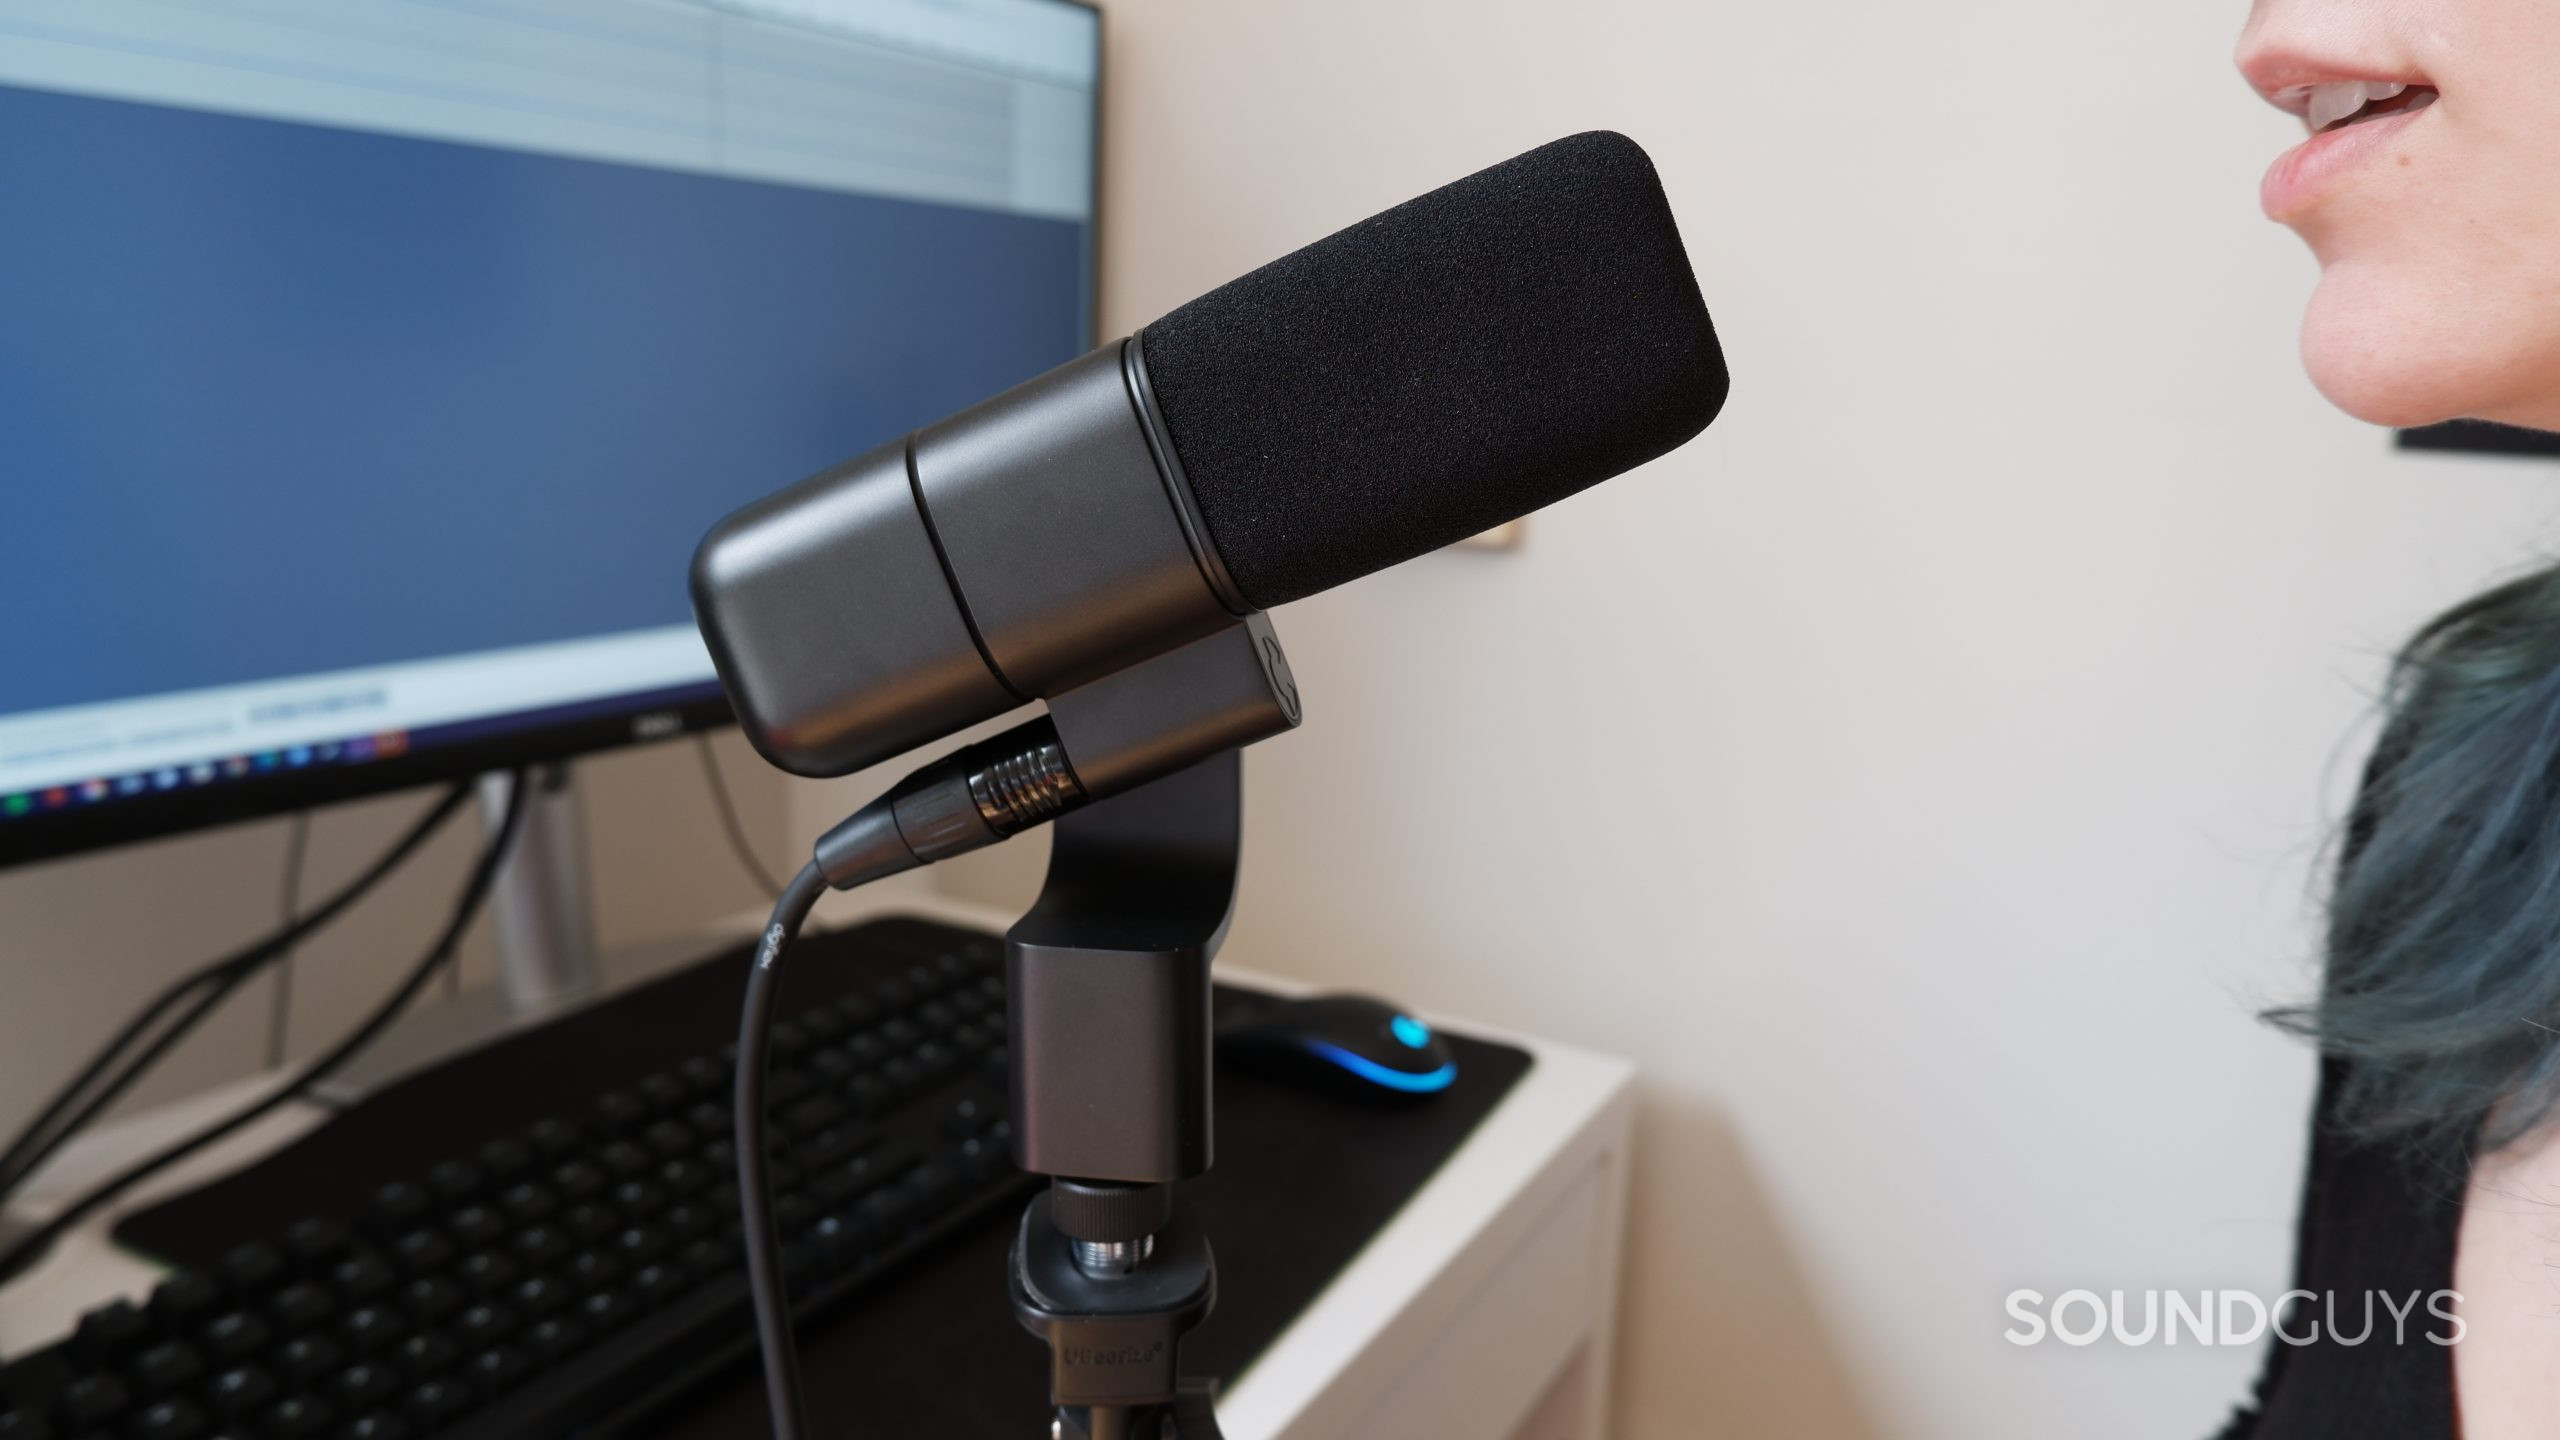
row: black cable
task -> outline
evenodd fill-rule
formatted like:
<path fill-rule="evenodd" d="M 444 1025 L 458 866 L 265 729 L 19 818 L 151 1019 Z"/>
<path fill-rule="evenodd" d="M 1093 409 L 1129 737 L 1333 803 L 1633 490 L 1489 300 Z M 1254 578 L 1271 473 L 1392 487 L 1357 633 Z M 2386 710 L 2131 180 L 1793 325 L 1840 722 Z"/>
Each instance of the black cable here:
<path fill-rule="evenodd" d="M 286 1058 L 295 959 L 294 948 L 288 944 L 275 958 L 276 981 L 271 997 L 267 1051 L 268 1068 L 281 1070 Z M 289 825 L 279 908 L 281 926 L 289 930 L 295 922 L 300 903 L 300 891 L 311 826 L 311 813 L 307 810 L 296 812 Z"/>
<path fill-rule="evenodd" d="M 275 1091 L 221 1121 L 134 1164 L 87 1191 L 26 1236 L 0 1258 L 0 1278 L 13 1275 L 44 1252 L 67 1231 L 135 1185 L 249 1125 L 301 1095 L 337 1071 L 381 1034 L 451 957 L 463 933 L 476 916 L 527 806 L 525 777 L 520 770 L 514 774 L 502 823 L 484 846 L 459 896 L 445 929 L 395 991 L 349 1034 Z"/>
<path fill-rule="evenodd" d="M 762 1352 L 774 1440 L 803 1440 L 807 1433 L 800 1374 L 769 1186 L 765 1111 L 766 1041 L 776 1002 L 781 958 L 828 883 L 814 860 L 796 875 L 777 900 L 747 984 L 736 1060 L 734 1110 L 742 1231 L 753 1309 Z"/>
<path fill-rule="evenodd" d="M 258 967 L 328 923 L 375 888 L 453 815 L 471 792 L 468 781 L 453 786 L 377 860 L 315 910 L 276 933 L 173 980 L 28 1122 L 0 1155 L 0 1201 L 4 1201 L 51 1154 L 140 1079 L 157 1060 Z M 172 1007 L 206 986 L 211 990 L 85 1106 L 80 1096 Z"/>
<path fill-rule="evenodd" d="M 697 751 L 717 810 L 730 844 L 738 860 L 767 895 L 779 900 L 787 887 L 775 878 L 756 854 L 746 835 L 707 732 L 696 732 Z"/>

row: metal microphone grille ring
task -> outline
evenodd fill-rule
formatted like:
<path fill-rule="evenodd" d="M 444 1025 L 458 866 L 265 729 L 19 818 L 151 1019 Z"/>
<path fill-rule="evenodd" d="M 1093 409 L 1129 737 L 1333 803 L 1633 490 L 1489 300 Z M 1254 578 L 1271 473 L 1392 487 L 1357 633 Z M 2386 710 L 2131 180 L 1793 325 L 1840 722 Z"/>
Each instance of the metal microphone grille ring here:
<path fill-rule="evenodd" d="M 1063 813 L 1083 796 L 1060 745 L 1050 743 L 1000 758 L 970 772 L 967 781 L 969 793 L 987 824 L 1000 835 L 1010 835 Z"/>

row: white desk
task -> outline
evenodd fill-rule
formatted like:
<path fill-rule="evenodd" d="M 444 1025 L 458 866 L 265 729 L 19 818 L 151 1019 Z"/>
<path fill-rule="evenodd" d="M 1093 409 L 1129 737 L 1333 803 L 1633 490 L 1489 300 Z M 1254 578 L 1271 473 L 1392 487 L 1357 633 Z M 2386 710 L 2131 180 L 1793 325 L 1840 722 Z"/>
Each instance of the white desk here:
<path fill-rule="evenodd" d="M 1624 1061 L 1449 1016 L 1431 1015 L 1436 1024 L 1521 1045 L 1537 1060 L 1516 1088 L 1410 1203 L 1220 1400 L 1221 1426 L 1231 1440 L 1404 1440 L 1416 1436 L 1596 1440 L 1605 1435 L 1631 1130 L 1631 1066 Z M 105 1216 L 76 1229 L 41 1265 L 0 1291 L 0 1354 L 15 1355 L 66 1332 L 81 1311 L 121 1294 L 141 1298 L 162 1272 L 110 1245 Z M 100 1130 L 67 1149 L 14 1213 L 39 1219 L 95 1178 L 253 1097 L 271 1080 L 253 1078 Z M 325 1118 L 326 1107 L 298 1102 L 140 1189 L 128 1206 L 175 1192 L 277 1148 Z M 819 914 L 830 927 L 885 913 L 913 913 L 1001 932 L 1011 918 L 918 891 L 879 897 L 835 897 Z M 385 1052 L 413 1063 L 451 1045 L 451 1020 L 428 1013 L 406 1034 L 385 1038 Z M 731 929 L 618 968 L 622 979 L 756 932 L 761 915 Z M 1220 976 L 1287 994 L 1303 984 L 1220 960 Z"/>

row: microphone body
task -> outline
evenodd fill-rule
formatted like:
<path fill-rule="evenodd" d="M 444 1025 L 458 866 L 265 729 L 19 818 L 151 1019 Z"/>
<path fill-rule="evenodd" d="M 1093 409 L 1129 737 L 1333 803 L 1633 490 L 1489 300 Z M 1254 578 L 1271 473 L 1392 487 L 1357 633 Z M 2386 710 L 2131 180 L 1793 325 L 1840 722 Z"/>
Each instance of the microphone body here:
<path fill-rule="evenodd" d="M 1261 612 L 1504 523 L 1679 446 L 1713 420 L 1728 390 L 1724 361 L 1657 176 L 1641 149 L 1622 136 L 1592 131 L 1541 147 L 1315 242 L 1043 376 L 739 511 L 716 526 L 696 555 L 691 584 L 697 618 L 744 730 L 781 769 L 818 777 L 861 769 L 1034 700 L 1056 700 L 1236 627 Z M 1298 703 L 1275 644 L 1258 624 L 1244 644 L 1262 659 L 1261 709 L 1294 725 Z M 1072 737 L 1066 761 L 1088 783 Z"/>
<path fill-rule="evenodd" d="M 1109 344 L 986 402 L 747 507 L 722 522 L 700 548 L 692 577 L 696 612 L 744 728 L 765 757 L 795 774 L 837 776 L 895 756 L 1031 701 L 1055 696 L 1235 625 L 1252 611 L 1224 574 L 1167 448 L 1134 341 Z"/>

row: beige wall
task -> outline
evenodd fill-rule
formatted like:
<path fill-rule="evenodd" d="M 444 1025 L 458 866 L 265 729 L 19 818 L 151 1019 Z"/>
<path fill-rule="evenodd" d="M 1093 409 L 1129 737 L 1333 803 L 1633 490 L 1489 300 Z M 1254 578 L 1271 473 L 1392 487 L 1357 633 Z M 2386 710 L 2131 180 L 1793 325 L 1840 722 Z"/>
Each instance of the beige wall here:
<path fill-rule="evenodd" d="M 279 917 L 287 822 L 270 820 L 0 873 L 0 1131 L 13 1130 L 125 1017 L 182 970 L 274 929 Z M 581 763 L 581 793 L 594 853 L 599 943 L 614 947 L 691 933 L 714 919 L 766 903 L 721 836 L 692 741 L 688 740 L 615 752 Z M 462 817 L 378 892 L 300 950 L 286 1032 L 292 1054 L 307 1058 L 353 1024 L 391 990 L 441 926 L 482 836 L 475 810 Z M 146 1105 L 253 1071 L 263 1064 L 273 992 L 262 981 L 245 988 L 127 1102 Z M 423 792 L 331 807 L 314 815 L 304 896 L 321 898 L 366 866 L 429 802 Z M 782 782 L 729 730 L 714 740 L 750 833 L 777 867 L 788 853 Z M 490 952 L 485 919 L 473 928 L 464 951 L 467 980 L 486 982 Z"/>
<path fill-rule="evenodd" d="M 2288 130 L 2229 74 L 2239 0 L 1737 3 L 1733 0 L 1118 0 L 1112 7 L 1107 319 L 1118 330 L 1368 211 L 1563 132 L 1610 125 L 1639 137 L 1661 164 L 1738 377 L 1726 419 L 1682 454 L 1537 517 L 1521 554 L 1436 556 L 1280 613 L 1311 718 L 1250 763 L 1250 871 L 1233 954 L 1634 1055 L 1646 1077 L 1619 1392 L 1628 1437 L 1987 1440 L 2203 1435 L 2241 1389 L 2249 1353 L 2007 1346 L 2009 1289 L 2281 1287 L 2310 1062 L 2249 1015 L 2305 983 L 2306 895 L 2381 649 L 2548 535 L 2549 481 L 2538 467 L 2399 458 L 2310 393 L 2290 354 L 2309 261 L 2254 213 L 2254 182 Z M 1019 896 L 1029 852 L 965 883 Z"/>

